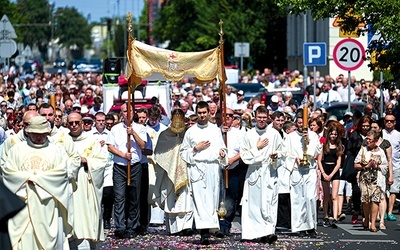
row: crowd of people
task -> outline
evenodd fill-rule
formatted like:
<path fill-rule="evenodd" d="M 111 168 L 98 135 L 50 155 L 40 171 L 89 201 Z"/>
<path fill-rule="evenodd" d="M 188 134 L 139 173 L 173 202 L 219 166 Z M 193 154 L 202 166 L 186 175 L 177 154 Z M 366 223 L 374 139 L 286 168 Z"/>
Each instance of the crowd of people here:
<path fill-rule="evenodd" d="M 1 183 L 12 192 L 6 196 L 17 196 L 26 206 L 17 203 L 8 221 L 8 231 L 13 249 L 39 248 L 50 249 L 94 249 L 99 241 L 104 240 L 104 230 L 114 230 L 114 236 L 121 239 L 146 234 L 149 226 L 165 224 L 169 234 L 193 235 L 200 232 L 202 244 L 209 245 L 211 233 L 220 239 L 231 234 L 232 222 L 239 212 L 242 228 L 242 240 L 273 244 L 277 239 L 276 230 L 289 230 L 303 236 L 313 237 L 317 235 L 318 209 L 323 210 L 322 226 L 334 228 L 351 213 L 353 225 L 360 222 L 366 230 L 373 232 L 386 229 L 384 220 L 397 220 L 393 211 L 400 185 L 400 132 L 396 131 L 397 98 L 398 90 L 380 91 L 378 82 L 368 83 L 342 77 L 302 77 L 298 71 L 288 72 L 275 76 L 267 68 L 263 74 L 257 73 L 253 80 L 276 90 L 267 103 L 264 93 L 245 102 L 243 90 L 235 90 L 227 83 L 224 93 L 219 90 L 215 81 L 199 86 L 187 78 L 171 84 L 171 120 L 166 123 L 158 103 L 149 109 L 135 109 L 127 103 L 122 105 L 120 114 L 105 113 L 103 109 L 101 76 L 70 71 L 65 74 L 45 74 L 27 78 L 9 75 L 0 77 L 1 124 L 0 129 L 2 151 L 0 165 Z M 336 102 L 349 100 L 367 103 L 363 111 L 346 112 L 342 121 L 328 114 L 325 108 Z M 296 101 L 288 90 L 295 87 L 307 90 L 303 104 Z M 385 103 L 384 113 L 380 114 L 379 107 L 381 98 Z M 314 83 L 318 92 L 314 101 L 312 92 Z M 226 109 L 220 104 L 225 99 Z M 343 211 L 345 202 L 348 210 Z M 347 96 L 349 87 L 351 96 Z"/>

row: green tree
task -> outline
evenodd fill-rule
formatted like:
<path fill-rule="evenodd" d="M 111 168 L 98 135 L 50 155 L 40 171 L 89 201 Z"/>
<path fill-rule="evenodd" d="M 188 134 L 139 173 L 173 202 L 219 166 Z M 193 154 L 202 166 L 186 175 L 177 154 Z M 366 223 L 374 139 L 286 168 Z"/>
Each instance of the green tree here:
<path fill-rule="evenodd" d="M 380 55 L 376 63 L 369 64 L 371 70 L 380 69 L 387 69 L 390 65 L 390 70 L 395 79 L 399 79 L 400 75 L 400 61 L 397 56 L 400 54 L 400 30 L 398 29 L 400 21 L 400 0 L 332 0 L 328 1 L 324 0 L 276 0 L 277 4 L 282 10 L 292 14 L 299 14 L 308 9 L 312 11 L 312 14 L 315 20 L 325 18 L 338 16 L 343 20 L 342 27 L 344 30 L 351 31 L 355 29 L 360 22 L 369 24 L 363 29 L 359 29 L 360 35 L 365 35 L 369 32 L 373 33 L 380 32 L 381 36 L 380 40 L 374 42 L 367 50 L 367 54 L 370 56 L 372 51 L 376 51 Z"/>
<path fill-rule="evenodd" d="M 74 58 L 79 58 L 83 56 L 84 48 L 91 45 L 91 27 L 88 22 L 83 15 L 79 13 L 77 9 L 73 7 L 67 7 L 65 8 L 58 8 L 55 13 L 55 34 L 59 39 L 59 43 L 63 44 L 63 46 L 70 49 L 71 53 Z"/>
<path fill-rule="evenodd" d="M 48 0 L 17 0 L 16 5 L 18 13 L 15 20 L 20 26 L 16 28 L 19 37 L 18 41 L 22 41 L 26 45 L 37 45 L 42 55 L 46 52 L 48 44 L 51 38 L 51 29 L 50 25 L 51 21 L 51 9 Z"/>
<path fill-rule="evenodd" d="M 126 54 L 125 47 L 124 49 L 125 41 L 124 42 L 125 37 L 124 32 L 128 32 L 127 31 L 125 24 L 126 23 L 120 22 L 119 25 L 115 25 L 114 30 L 114 40 L 113 38 L 114 43 L 113 44 L 114 50 L 116 57 L 124 57 Z"/>
<path fill-rule="evenodd" d="M 249 42 L 251 55 L 247 62 L 252 64 L 257 68 L 269 67 L 276 68 L 281 70 L 286 67 L 286 17 L 282 11 L 276 6 L 272 0 L 222 0 L 218 1 L 208 0 L 169 0 L 162 8 L 154 25 L 153 35 L 158 42 L 170 41 L 169 48 L 180 51 L 196 51 L 210 49 L 218 45 L 219 37 L 219 28 L 218 23 L 222 18 L 223 24 L 226 63 L 232 62 L 234 54 L 234 42 Z"/>
<path fill-rule="evenodd" d="M 11 0 L 0 0 L 0 19 L 5 13 L 13 25 L 17 23 L 15 22 L 21 18 L 17 8 L 16 4 L 12 2 L 9 1 Z M 17 30 L 16 31 L 17 33 Z"/>

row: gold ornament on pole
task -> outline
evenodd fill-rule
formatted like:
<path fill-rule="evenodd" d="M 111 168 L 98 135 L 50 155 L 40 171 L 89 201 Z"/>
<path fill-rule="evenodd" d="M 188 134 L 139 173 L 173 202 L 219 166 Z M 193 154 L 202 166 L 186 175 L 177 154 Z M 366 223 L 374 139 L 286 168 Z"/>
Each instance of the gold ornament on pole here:
<path fill-rule="evenodd" d="M 309 104 L 307 95 L 305 95 L 303 101 L 302 100 L 303 108 L 303 121 L 302 132 L 308 130 L 308 106 Z M 308 166 L 309 164 L 309 159 L 307 155 L 307 149 L 309 138 L 306 136 L 304 136 L 303 139 L 303 157 L 300 161 L 300 165 L 303 166 Z"/>
<path fill-rule="evenodd" d="M 218 207 L 217 214 L 219 215 L 220 219 L 221 220 L 225 220 L 224 216 L 228 213 L 227 212 L 225 205 L 223 201 L 221 201 L 220 204 L 219 209 Z"/>

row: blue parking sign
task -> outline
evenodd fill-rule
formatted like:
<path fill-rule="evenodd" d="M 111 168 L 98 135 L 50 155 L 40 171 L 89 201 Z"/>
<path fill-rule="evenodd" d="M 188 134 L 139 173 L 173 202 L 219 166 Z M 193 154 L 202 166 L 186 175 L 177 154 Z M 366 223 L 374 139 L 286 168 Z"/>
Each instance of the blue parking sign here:
<path fill-rule="evenodd" d="M 304 43 L 303 48 L 303 64 L 306 66 L 326 66 L 326 43 Z"/>

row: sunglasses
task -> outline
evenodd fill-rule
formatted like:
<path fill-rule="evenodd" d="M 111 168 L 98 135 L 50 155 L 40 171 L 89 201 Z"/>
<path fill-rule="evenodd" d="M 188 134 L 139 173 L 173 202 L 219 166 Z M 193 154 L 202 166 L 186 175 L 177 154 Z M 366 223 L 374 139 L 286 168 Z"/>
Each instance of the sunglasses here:
<path fill-rule="evenodd" d="M 8 105 L 4 104 L 1 104 L 1 107 L 6 107 Z"/>
<path fill-rule="evenodd" d="M 64 116 L 60 115 L 57 115 L 54 117 L 59 118 L 60 118 L 60 119 Z"/>
<path fill-rule="evenodd" d="M 385 120 L 385 122 L 390 123 L 394 123 L 395 120 Z"/>
<path fill-rule="evenodd" d="M 235 115 L 233 114 L 226 114 L 227 117 L 233 117 Z"/>
<path fill-rule="evenodd" d="M 85 125 L 89 125 L 90 123 L 90 125 L 94 123 L 90 121 L 83 121 L 84 126 Z"/>
<path fill-rule="evenodd" d="M 72 121 L 67 123 L 71 126 L 76 125 L 80 125 L 81 122 L 79 121 Z"/>

